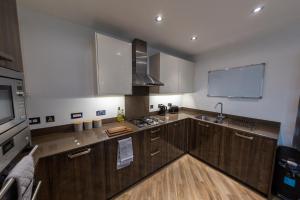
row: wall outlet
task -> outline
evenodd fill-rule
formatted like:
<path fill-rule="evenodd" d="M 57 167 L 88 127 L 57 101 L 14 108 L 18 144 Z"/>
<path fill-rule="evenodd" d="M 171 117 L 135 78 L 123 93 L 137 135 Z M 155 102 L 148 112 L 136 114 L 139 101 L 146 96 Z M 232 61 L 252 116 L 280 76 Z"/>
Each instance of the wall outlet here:
<path fill-rule="evenodd" d="M 71 113 L 71 119 L 75 119 L 82 118 L 83 117 L 83 113 L 81 112 L 77 113 Z"/>
<path fill-rule="evenodd" d="M 150 105 L 150 109 L 153 109 L 155 107 L 152 105 Z"/>
<path fill-rule="evenodd" d="M 106 115 L 106 110 L 100 110 L 96 111 L 96 116 L 101 116 Z"/>
<path fill-rule="evenodd" d="M 46 116 L 46 123 L 55 122 L 55 116 Z"/>
<path fill-rule="evenodd" d="M 29 118 L 29 125 L 41 124 L 40 123 L 40 117 L 36 117 L 32 118 Z"/>

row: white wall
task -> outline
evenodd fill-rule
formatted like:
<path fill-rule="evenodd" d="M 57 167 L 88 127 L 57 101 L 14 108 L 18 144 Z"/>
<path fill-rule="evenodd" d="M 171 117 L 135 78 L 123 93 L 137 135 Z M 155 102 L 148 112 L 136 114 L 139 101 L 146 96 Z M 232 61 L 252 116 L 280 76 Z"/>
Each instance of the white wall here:
<path fill-rule="evenodd" d="M 150 105 L 153 105 L 153 109 L 150 109 L 151 112 L 156 111 L 158 111 L 158 104 L 165 104 L 163 105 L 168 106 L 168 103 L 172 103 L 172 105 L 176 105 L 180 107 L 181 107 L 182 103 L 182 95 L 178 94 L 172 94 L 174 95 L 169 94 L 171 95 L 150 95 Z"/>
<path fill-rule="evenodd" d="M 197 57 L 196 71 L 195 76 L 195 87 L 197 92 L 191 95 L 184 95 L 183 100 L 183 106 L 197 108 L 205 110 L 215 111 L 214 106 L 217 102 L 224 102 L 224 112 L 230 114 L 264 119 L 269 120 L 278 121 L 282 123 L 281 134 L 281 143 L 291 145 L 292 137 L 294 132 L 297 109 L 300 93 L 300 27 L 291 30 L 282 30 L 274 34 L 254 39 L 250 41 L 213 51 Z M 228 67 L 233 67 L 251 64 L 266 62 L 266 68 L 264 90 L 263 99 L 257 100 L 217 98 L 211 97 L 207 97 L 208 70 L 221 69 Z"/>
<path fill-rule="evenodd" d="M 19 21 L 25 78 L 27 101 L 27 112 L 29 117 L 41 117 L 41 124 L 31 126 L 32 129 L 47 127 L 72 123 L 70 117 L 70 113 L 75 112 L 83 112 L 84 119 L 92 119 L 96 117 L 96 111 L 105 109 L 107 114 L 101 118 L 108 118 L 116 116 L 118 107 L 125 108 L 124 96 L 106 97 L 96 97 L 96 81 L 94 60 L 94 34 L 95 30 L 60 19 L 42 14 L 23 8 L 19 8 Z M 181 95 L 174 96 L 168 96 L 150 97 L 150 104 L 157 105 L 159 103 L 172 103 L 180 106 L 181 100 Z M 45 123 L 45 116 L 54 114 L 56 118 L 54 123 Z"/>

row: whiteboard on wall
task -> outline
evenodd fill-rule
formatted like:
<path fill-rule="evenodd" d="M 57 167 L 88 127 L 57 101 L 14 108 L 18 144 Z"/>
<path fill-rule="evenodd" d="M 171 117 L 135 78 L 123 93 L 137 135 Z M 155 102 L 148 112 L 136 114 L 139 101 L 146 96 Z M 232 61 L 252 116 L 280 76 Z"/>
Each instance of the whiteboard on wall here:
<path fill-rule="evenodd" d="M 263 94 L 263 87 L 265 68 L 265 63 L 250 65 L 240 67 L 228 68 L 221 70 L 208 71 L 208 96 L 213 97 L 217 97 L 240 98 L 262 98 Z"/>

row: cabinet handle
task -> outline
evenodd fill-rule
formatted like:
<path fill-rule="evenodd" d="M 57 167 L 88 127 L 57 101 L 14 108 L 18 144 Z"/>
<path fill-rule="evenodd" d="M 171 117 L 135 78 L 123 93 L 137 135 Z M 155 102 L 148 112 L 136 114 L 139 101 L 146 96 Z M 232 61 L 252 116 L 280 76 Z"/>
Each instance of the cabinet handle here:
<path fill-rule="evenodd" d="M 160 151 L 159 149 L 158 151 L 157 151 L 153 153 L 151 153 L 151 157 L 153 157 L 161 152 Z"/>
<path fill-rule="evenodd" d="M 238 137 L 245 138 L 243 139 L 253 140 L 254 138 L 254 137 L 242 135 L 236 132 L 235 131 L 235 135 Z"/>
<path fill-rule="evenodd" d="M 152 129 L 151 134 L 156 133 L 160 131 L 160 129 L 155 129 L 157 130 L 153 130 Z"/>
<path fill-rule="evenodd" d="M 176 123 L 172 125 L 176 126 L 179 125 L 177 124 L 179 123 Z"/>
<path fill-rule="evenodd" d="M 36 199 L 42 183 L 42 181 L 39 181 L 37 186 L 34 192 L 31 200 L 35 200 Z"/>
<path fill-rule="evenodd" d="M 161 138 L 159 137 L 161 136 L 158 136 L 154 138 L 151 138 L 151 142 L 153 142 Z"/>
<path fill-rule="evenodd" d="M 209 125 L 200 123 L 198 123 L 198 125 L 204 127 L 209 128 Z"/>
<path fill-rule="evenodd" d="M 4 60 L 9 62 L 13 62 L 13 57 L 3 52 L 0 52 L 0 60 Z"/>
<path fill-rule="evenodd" d="M 68 158 L 72 159 L 78 157 L 88 154 L 91 152 L 91 148 L 89 148 L 81 152 L 73 154 L 69 154 L 68 157 Z"/>

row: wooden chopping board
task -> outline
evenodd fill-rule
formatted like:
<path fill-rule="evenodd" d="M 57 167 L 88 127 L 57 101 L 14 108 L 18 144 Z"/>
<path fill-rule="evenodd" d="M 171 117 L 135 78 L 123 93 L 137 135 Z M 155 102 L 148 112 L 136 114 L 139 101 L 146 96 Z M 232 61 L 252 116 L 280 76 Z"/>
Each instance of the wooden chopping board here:
<path fill-rule="evenodd" d="M 108 128 L 106 131 L 106 132 L 109 137 L 118 135 L 132 132 L 132 129 L 128 127 L 124 126 L 117 126 L 119 127 Z"/>

